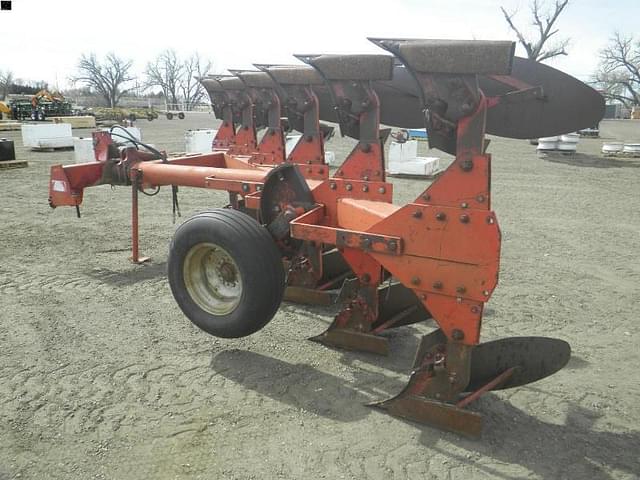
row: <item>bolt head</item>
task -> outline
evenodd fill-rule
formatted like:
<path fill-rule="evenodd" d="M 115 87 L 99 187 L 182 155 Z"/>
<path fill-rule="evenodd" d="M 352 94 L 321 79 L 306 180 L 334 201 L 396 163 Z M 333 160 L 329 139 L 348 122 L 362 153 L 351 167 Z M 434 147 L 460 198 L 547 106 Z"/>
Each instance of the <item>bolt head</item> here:
<path fill-rule="evenodd" d="M 443 283 L 441 281 L 437 281 L 433 283 L 432 287 L 435 289 L 439 290 L 443 288 Z"/>
<path fill-rule="evenodd" d="M 351 184 L 346 184 L 346 186 L 345 187 L 347 191 L 351 191 L 353 187 Z"/>
<path fill-rule="evenodd" d="M 422 218 L 422 211 L 420 210 L 415 210 L 412 215 L 414 218 L 418 219 Z"/>
<path fill-rule="evenodd" d="M 446 214 L 443 212 L 438 212 L 435 217 L 438 221 L 442 221 L 446 220 Z"/>
<path fill-rule="evenodd" d="M 461 223 L 469 223 L 470 219 L 470 217 L 466 214 L 464 214 L 460 216 L 460 219 Z"/>
<path fill-rule="evenodd" d="M 452 338 L 457 341 L 460 341 L 464 339 L 464 335 L 465 336 L 463 331 L 459 329 L 454 329 L 452 332 Z"/>
<path fill-rule="evenodd" d="M 469 159 L 465 159 L 467 160 L 462 161 L 460 165 L 460 167 L 463 171 L 468 172 L 472 170 L 473 168 L 473 161 Z"/>
<path fill-rule="evenodd" d="M 336 190 L 337 186 L 336 184 L 332 182 L 331 184 L 330 182 L 330 189 L 332 190 Z"/>
<path fill-rule="evenodd" d="M 386 191 L 387 190 L 383 187 L 380 187 L 378 190 L 378 191 L 380 194 L 384 194 Z"/>
<path fill-rule="evenodd" d="M 415 276 L 413 278 L 412 276 L 411 283 L 413 285 L 419 285 L 421 283 L 421 279 L 419 277 Z"/>

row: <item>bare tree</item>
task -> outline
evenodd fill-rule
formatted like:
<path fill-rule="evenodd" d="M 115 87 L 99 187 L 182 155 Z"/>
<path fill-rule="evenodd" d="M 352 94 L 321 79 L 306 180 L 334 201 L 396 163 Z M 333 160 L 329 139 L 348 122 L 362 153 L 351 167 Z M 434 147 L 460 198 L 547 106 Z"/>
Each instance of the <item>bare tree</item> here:
<path fill-rule="evenodd" d="M 624 36 L 616 32 L 606 47 L 600 51 L 600 62 L 599 69 L 594 76 L 595 83 L 602 91 L 605 98 L 618 101 L 627 107 L 640 105 L 640 40 L 634 41 L 633 37 Z"/>
<path fill-rule="evenodd" d="M 13 73 L 8 70 L 6 71 L 0 71 L 0 100 L 4 100 L 9 93 L 12 85 L 13 85 L 14 81 Z"/>
<path fill-rule="evenodd" d="M 555 0 L 553 9 L 549 9 L 545 8 L 544 1 L 535 0 L 531 3 L 532 25 L 536 31 L 532 36 L 528 37 L 524 31 L 516 26 L 513 20 L 517 12 L 508 13 L 504 7 L 500 8 L 510 28 L 514 31 L 518 38 L 519 43 L 525 48 L 528 58 L 540 62 L 562 55 L 567 55 L 567 48 L 569 44 L 569 39 L 565 39 L 559 40 L 551 45 L 548 44 L 549 40 L 560 30 L 554 27 L 560 15 L 567 6 L 570 0 Z"/>
<path fill-rule="evenodd" d="M 186 109 L 191 110 L 196 104 L 200 103 L 206 93 L 204 88 L 198 79 L 205 76 L 212 70 L 212 63 L 209 61 L 204 61 L 197 52 L 184 61 L 184 70 L 180 85 L 182 96 L 184 100 Z"/>
<path fill-rule="evenodd" d="M 78 74 L 71 79 L 75 82 L 80 82 L 103 97 L 109 107 L 113 108 L 116 107 L 121 97 L 126 93 L 132 90 L 132 88 L 124 88 L 125 84 L 134 79 L 130 72 L 132 65 L 132 61 L 120 58 L 113 53 L 109 53 L 102 62 L 98 59 L 94 53 L 87 55 L 83 54 L 78 65 Z"/>
<path fill-rule="evenodd" d="M 157 86 L 161 88 L 167 102 L 171 104 L 178 104 L 179 98 L 181 80 L 184 73 L 184 66 L 174 50 L 165 50 L 152 62 L 148 63 L 145 73 L 147 77 L 147 86 Z"/>

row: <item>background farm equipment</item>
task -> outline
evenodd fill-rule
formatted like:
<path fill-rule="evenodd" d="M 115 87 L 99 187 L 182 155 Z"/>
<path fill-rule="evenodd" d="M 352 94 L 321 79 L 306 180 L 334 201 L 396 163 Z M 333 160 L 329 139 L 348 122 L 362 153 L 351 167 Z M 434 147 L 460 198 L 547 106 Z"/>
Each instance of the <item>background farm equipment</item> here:
<path fill-rule="evenodd" d="M 132 186 L 133 261 L 138 261 L 138 193 L 172 184 L 174 208 L 178 207 L 176 185 L 229 191 L 229 208 L 209 210 L 184 221 L 175 233 L 169 252 L 168 277 L 176 301 L 187 317 L 204 331 L 219 337 L 247 336 L 268 324 L 284 298 L 285 285 L 321 292 L 328 264 L 340 258 L 343 270 L 331 281 L 342 284 L 342 308 L 328 329 L 313 339 L 326 345 L 381 354 L 390 354 L 385 330 L 432 319 L 438 328 L 421 339 L 408 385 L 396 397 L 376 404 L 392 414 L 472 436 L 480 434 L 481 416 L 465 408 L 488 390 L 525 385 L 554 373 L 567 363 L 571 350 L 565 341 L 539 337 L 517 337 L 480 344 L 480 330 L 484 306 L 497 286 L 501 239 L 496 214 L 491 210 L 490 163 L 485 132 L 516 138 L 533 138 L 575 131 L 599 121 L 605 104 L 596 92 L 580 82 L 544 65 L 513 57 L 513 42 L 446 41 L 374 39 L 389 55 L 299 55 L 307 65 L 289 66 L 257 65 L 260 70 L 202 79 L 221 124 L 210 153 L 170 159 L 152 147 L 116 149 L 108 134 L 96 139 L 96 163 L 52 167 L 49 204 L 80 206 L 84 187 L 106 184 Z M 402 128 L 426 127 L 430 145 L 456 156 L 453 164 L 412 202 L 401 207 L 392 203 L 393 185 L 386 181 L 382 146 L 388 132 L 380 130 L 380 122 Z M 338 122 L 341 133 L 357 140 L 355 148 L 331 177 L 323 161 L 325 132 L 319 119 Z M 302 136 L 289 156 L 284 151 L 283 114 Z M 266 129 L 260 141 L 255 131 Z"/>
<path fill-rule="evenodd" d="M 139 119 L 145 119 L 149 121 L 152 121 L 159 118 L 159 112 L 152 107 L 126 108 L 118 108 L 96 107 L 86 111 L 95 116 L 97 122 L 113 121 L 111 122 L 135 121 Z"/>
<path fill-rule="evenodd" d="M 165 109 L 159 113 L 165 116 L 168 120 L 172 120 L 176 118 L 183 120 L 185 117 L 184 109 L 178 104 L 166 104 Z"/>
<path fill-rule="evenodd" d="M 33 95 L 12 95 L 9 105 L 13 119 L 18 120 L 30 119 L 31 120 L 42 121 L 51 116 L 69 116 L 74 114 L 72 104 L 66 100 L 62 94 L 58 92 L 50 92 L 46 90 L 42 90 Z"/>

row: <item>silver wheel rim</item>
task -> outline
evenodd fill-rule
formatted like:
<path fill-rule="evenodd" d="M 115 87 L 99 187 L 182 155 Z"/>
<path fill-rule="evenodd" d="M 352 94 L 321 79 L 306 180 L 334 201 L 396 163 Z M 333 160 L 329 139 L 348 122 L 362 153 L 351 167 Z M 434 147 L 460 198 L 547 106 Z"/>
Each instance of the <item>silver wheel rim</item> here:
<path fill-rule="evenodd" d="M 220 316 L 227 315 L 233 311 L 240 302 L 242 294 L 242 279 L 236 263 L 230 254 L 224 248 L 212 243 L 201 243 L 192 247 L 187 254 L 184 262 L 183 273 L 186 289 L 193 301 L 203 310 L 213 315 Z"/>

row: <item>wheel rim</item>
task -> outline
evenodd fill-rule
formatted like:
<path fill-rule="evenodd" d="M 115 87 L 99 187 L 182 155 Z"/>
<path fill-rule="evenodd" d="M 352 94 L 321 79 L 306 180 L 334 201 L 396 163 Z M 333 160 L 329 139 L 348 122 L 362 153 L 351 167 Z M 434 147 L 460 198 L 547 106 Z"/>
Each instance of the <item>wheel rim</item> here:
<path fill-rule="evenodd" d="M 232 256 L 224 248 L 212 243 L 202 243 L 194 246 L 190 249 L 185 258 L 183 270 L 186 289 L 193 301 L 202 309 L 210 314 L 219 316 L 228 315 L 239 305 L 242 294 L 242 279 L 237 265 Z"/>

